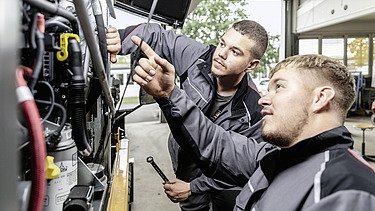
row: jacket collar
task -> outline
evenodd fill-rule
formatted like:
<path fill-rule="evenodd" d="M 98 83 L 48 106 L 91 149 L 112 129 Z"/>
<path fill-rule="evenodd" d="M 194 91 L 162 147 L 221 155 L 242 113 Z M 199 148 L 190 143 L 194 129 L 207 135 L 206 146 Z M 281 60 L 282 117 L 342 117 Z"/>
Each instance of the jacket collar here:
<path fill-rule="evenodd" d="M 249 89 L 251 89 L 255 90 L 254 94 L 258 92 L 255 85 L 250 76 L 251 75 L 245 74 L 239 85 L 237 90 L 233 98 L 233 102 L 232 113 L 234 116 L 238 114 L 241 115 L 245 112 L 245 107 L 243 103 L 242 102 L 244 98 L 245 97 L 246 97 L 251 90 Z"/>
<path fill-rule="evenodd" d="M 323 152 L 327 150 L 353 148 L 353 141 L 350 133 L 345 126 L 341 126 L 336 128 L 329 130 L 310 138 L 304 140 L 298 143 L 291 147 L 287 148 L 282 148 L 278 150 L 273 150 L 269 153 L 263 157 L 263 158 L 260 162 L 260 166 L 265 175 L 270 182 L 276 175 L 282 171 L 292 166 L 302 162 L 309 158 L 311 156 Z"/>

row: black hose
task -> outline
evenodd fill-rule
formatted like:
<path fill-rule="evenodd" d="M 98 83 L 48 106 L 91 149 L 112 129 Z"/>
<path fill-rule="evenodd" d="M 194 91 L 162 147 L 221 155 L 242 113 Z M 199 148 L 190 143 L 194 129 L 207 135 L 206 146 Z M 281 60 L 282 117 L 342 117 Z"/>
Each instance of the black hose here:
<path fill-rule="evenodd" d="M 94 104 L 95 104 L 97 100 L 101 93 L 100 83 L 98 78 L 96 77 L 95 77 L 95 73 L 94 76 L 95 78 L 92 78 L 90 81 L 90 85 L 89 85 L 86 107 L 86 111 L 89 112 Z M 94 66 L 93 68 L 95 68 Z"/>
<path fill-rule="evenodd" d="M 108 58 L 106 40 L 106 34 L 104 22 L 103 17 L 101 14 L 97 14 L 96 16 L 95 14 L 95 19 L 97 27 L 99 42 L 99 47 L 103 62 L 106 73 L 109 71 Z M 89 92 L 88 92 L 86 108 L 86 112 L 90 111 L 92 107 L 93 106 L 100 95 L 102 91 L 99 80 L 97 78 L 96 71 L 94 71 L 94 77 L 90 82 Z"/>
<path fill-rule="evenodd" d="M 71 120 L 73 137 L 76 144 L 77 148 L 82 155 L 87 156 L 91 154 L 92 149 L 88 143 L 87 134 L 86 121 L 85 114 L 86 116 L 85 107 L 85 95 L 84 91 L 85 85 L 85 79 L 83 75 L 82 62 L 82 56 L 79 44 L 77 40 L 73 39 L 69 39 L 69 43 L 68 47 L 69 53 L 69 61 L 70 69 L 73 74 L 71 83 L 69 87 L 70 96 L 68 100 L 71 108 Z"/>
<path fill-rule="evenodd" d="M 99 46 L 105 71 L 108 73 L 109 68 L 108 61 L 108 57 L 106 39 L 106 30 L 104 21 L 102 8 L 100 2 L 100 0 L 92 0 L 92 8 L 95 19 L 96 24 L 96 28 L 98 33 Z"/>
<path fill-rule="evenodd" d="M 60 16 L 54 16 L 45 21 L 45 26 L 46 30 L 50 31 L 51 33 L 53 27 L 55 28 L 54 32 L 63 32 L 67 31 L 69 32 L 73 31 L 71 24 L 68 19 L 65 18 Z"/>
<path fill-rule="evenodd" d="M 42 69 L 43 59 L 43 57 L 45 49 L 44 42 L 44 33 L 41 32 L 37 30 L 36 32 L 37 46 L 37 50 L 36 57 L 34 61 L 33 73 L 32 74 L 28 84 L 29 88 L 33 91 L 34 89 L 40 74 Z"/>
<path fill-rule="evenodd" d="M 62 31 L 70 31 L 72 30 L 71 27 L 70 27 L 67 25 L 61 22 L 55 21 L 47 21 L 45 26 L 47 30 L 48 29 L 53 27 L 57 27 Z"/>
<path fill-rule="evenodd" d="M 95 19 L 96 21 L 98 34 L 99 42 L 99 46 L 103 62 L 104 66 L 106 72 L 108 72 L 108 57 L 106 41 L 106 31 L 104 22 L 103 17 L 102 15 L 95 15 Z"/>
<path fill-rule="evenodd" d="M 33 15 L 31 26 L 31 29 L 29 30 L 30 36 L 30 41 L 31 49 L 36 49 L 37 47 L 37 45 L 35 41 L 37 28 L 37 14 L 39 13 L 35 12 Z"/>
<path fill-rule="evenodd" d="M 43 122 L 48 119 L 51 114 L 55 104 L 55 97 L 53 89 L 51 85 L 45 81 L 41 81 L 37 83 L 40 84 L 44 84 L 49 90 L 51 95 L 51 99 L 48 104 L 50 105 L 49 108 L 48 112 L 47 113 L 43 119 L 42 118 L 42 122 Z M 46 104 L 45 102 L 44 104 Z"/>
<path fill-rule="evenodd" d="M 94 32 L 93 32 L 87 11 L 86 6 L 84 1 L 80 0 L 73 0 L 74 5 L 77 12 L 77 15 L 80 21 L 80 25 L 82 29 L 85 39 L 86 37 L 87 44 L 89 48 L 92 61 L 94 67 L 94 71 L 95 71 L 102 89 L 102 93 L 106 104 L 110 109 L 110 114 L 113 115 L 115 111 L 113 100 L 110 92 L 106 74 L 105 74 L 103 61 L 101 59 L 100 51 L 96 41 Z"/>
<path fill-rule="evenodd" d="M 51 147 L 50 145 L 56 146 L 59 143 L 60 139 L 61 132 L 65 125 L 67 117 L 67 113 L 65 108 L 60 104 L 56 103 L 54 103 L 54 108 L 56 108 L 56 107 L 60 109 L 62 118 L 59 124 L 60 124 L 58 128 L 54 131 L 47 137 L 46 136 L 47 147 Z M 51 105 L 51 102 L 49 101 L 39 100 L 35 100 L 36 103 L 43 104 Z M 24 143 L 21 146 L 17 147 L 17 151 L 18 151 L 29 145 L 30 142 L 28 141 Z"/>
<path fill-rule="evenodd" d="M 94 157 L 93 162 L 96 163 L 99 161 L 99 157 L 102 152 L 104 155 L 103 147 L 106 140 L 106 133 L 104 132 L 102 132 L 99 144 L 99 146 Z M 108 126 L 109 120 L 106 118 L 104 118 L 104 121 L 103 128 L 107 128 Z M 104 108 L 103 112 L 106 112 L 106 109 Z"/>
<path fill-rule="evenodd" d="M 59 123 L 59 127 L 52 133 L 56 134 L 60 134 L 66 122 L 67 117 L 67 113 L 65 108 L 60 104 L 56 103 L 54 103 L 55 107 L 59 108 L 60 109 L 62 118 L 60 122 Z M 35 100 L 37 103 L 51 105 L 51 102 L 49 101 L 39 100 Z"/>
<path fill-rule="evenodd" d="M 69 20 L 72 24 L 74 30 L 77 31 L 78 31 L 78 25 L 76 17 L 69 11 L 63 8 L 56 4 L 43 0 L 24 0 L 24 2 L 26 2 L 35 7 L 36 7 L 41 10 L 48 13 L 58 15 L 64 17 Z"/>

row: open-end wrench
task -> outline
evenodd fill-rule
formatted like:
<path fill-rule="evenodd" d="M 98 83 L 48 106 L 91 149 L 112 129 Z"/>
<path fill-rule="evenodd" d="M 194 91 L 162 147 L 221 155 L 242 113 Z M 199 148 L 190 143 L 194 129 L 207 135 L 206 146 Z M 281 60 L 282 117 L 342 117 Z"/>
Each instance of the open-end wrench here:
<path fill-rule="evenodd" d="M 148 163 L 150 163 L 156 171 L 164 181 L 166 183 L 170 182 L 169 181 L 165 174 L 162 171 L 154 161 L 153 157 L 152 156 L 148 156 L 150 157 L 146 157 L 148 158 L 146 159 Z"/>

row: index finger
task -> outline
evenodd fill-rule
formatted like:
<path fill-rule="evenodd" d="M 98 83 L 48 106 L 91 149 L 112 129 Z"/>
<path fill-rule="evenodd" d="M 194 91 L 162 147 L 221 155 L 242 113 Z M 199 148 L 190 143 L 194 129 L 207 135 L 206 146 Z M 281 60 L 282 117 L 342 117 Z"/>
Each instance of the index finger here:
<path fill-rule="evenodd" d="M 139 45 L 142 51 L 148 58 L 155 57 L 159 57 L 147 43 L 142 41 L 142 45 L 141 42 L 141 38 L 140 38 L 137 36 L 132 36 L 131 38 L 132 42 L 138 46 L 139 48 Z"/>

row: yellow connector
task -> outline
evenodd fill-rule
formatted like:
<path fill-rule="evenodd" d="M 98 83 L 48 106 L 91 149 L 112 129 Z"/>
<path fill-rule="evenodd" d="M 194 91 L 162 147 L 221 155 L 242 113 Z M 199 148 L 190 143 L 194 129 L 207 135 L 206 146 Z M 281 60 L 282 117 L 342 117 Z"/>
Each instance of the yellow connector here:
<path fill-rule="evenodd" d="M 64 33 L 60 35 L 60 43 L 61 51 L 58 51 L 56 54 L 58 60 L 61 61 L 65 61 L 68 57 L 68 39 L 71 38 L 75 38 L 79 43 L 80 41 L 80 39 L 78 35 L 77 34 L 69 33 Z"/>

